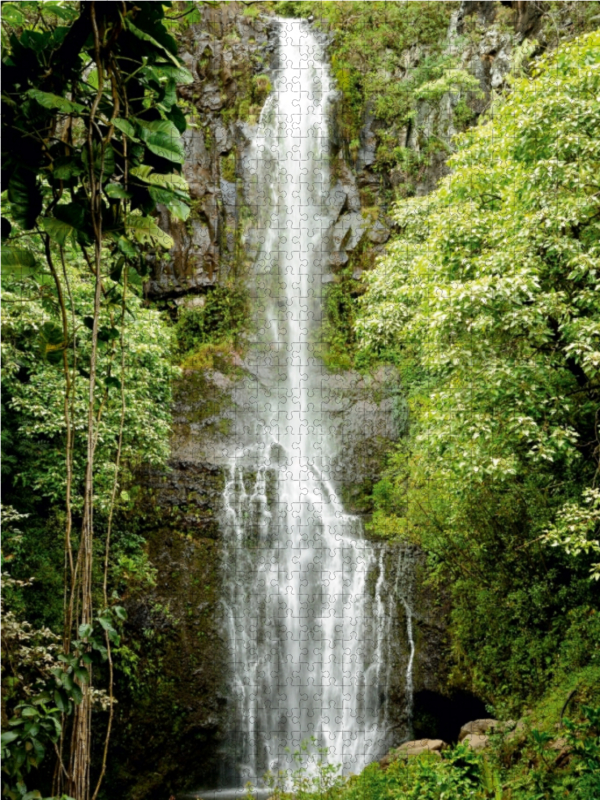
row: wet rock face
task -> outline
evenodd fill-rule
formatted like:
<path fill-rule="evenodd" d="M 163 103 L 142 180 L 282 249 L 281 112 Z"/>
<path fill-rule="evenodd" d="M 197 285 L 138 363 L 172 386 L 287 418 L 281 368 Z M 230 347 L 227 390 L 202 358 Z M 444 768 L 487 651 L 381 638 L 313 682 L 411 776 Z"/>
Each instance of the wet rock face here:
<path fill-rule="evenodd" d="M 214 7 L 203 7 L 201 22 L 190 27 L 181 38 L 181 56 L 194 78 L 193 84 L 178 87 L 178 92 L 186 110 L 190 125 L 183 135 L 186 153 L 183 171 L 190 187 L 192 211 L 186 223 L 171 219 L 164 210 L 160 212 L 159 225 L 173 237 L 175 245 L 166 257 L 157 257 L 153 260 L 151 277 L 146 286 L 147 296 L 158 300 L 183 296 L 191 292 L 202 292 L 233 275 L 239 254 L 240 211 L 242 206 L 236 181 L 236 163 L 246 142 L 248 125 L 254 124 L 269 86 L 264 76 L 270 70 L 274 45 L 272 20 L 267 17 L 244 16 L 244 4 L 231 2 Z"/>
<path fill-rule="evenodd" d="M 156 585 L 144 596 L 128 603 L 127 633 L 145 646 L 134 655 L 137 660 L 136 674 L 143 677 L 130 698 L 119 697 L 111 762 L 116 768 L 110 778 L 113 795 L 138 800 L 162 800 L 180 787 L 197 785 L 201 778 L 218 773 L 220 763 L 219 744 L 224 733 L 227 699 L 223 665 L 227 660 L 226 647 L 221 628 L 219 610 L 220 564 L 218 543 L 210 539 L 196 538 L 169 527 L 154 529 L 149 538 L 149 555 L 156 570 Z"/>

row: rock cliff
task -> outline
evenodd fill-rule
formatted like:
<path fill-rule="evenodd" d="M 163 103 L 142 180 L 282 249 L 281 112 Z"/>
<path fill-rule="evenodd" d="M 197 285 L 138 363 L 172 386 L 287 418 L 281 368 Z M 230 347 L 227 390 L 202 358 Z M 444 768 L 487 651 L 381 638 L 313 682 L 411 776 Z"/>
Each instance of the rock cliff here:
<path fill-rule="evenodd" d="M 176 389 L 171 465 L 167 474 L 146 474 L 141 527 L 158 578 L 154 590 L 129 602 L 129 626 L 148 646 L 137 655 L 147 680 L 130 703 L 126 698 L 120 706 L 114 761 L 120 765 L 111 780 L 134 800 L 166 796 L 165 792 L 218 780 L 224 762 L 223 743 L 229 720 L 227 649 L 219 619 L 219 589 L 222 573 L 219 527 L 225 466 L 248 372 L 241 350 L 223 352 L 207 367 L 186 366 Z M 193 210 L 187 222 L 172 220 L 163 211 L 160 222 L 176 242 L 168 256 L 154 260 L 146 295 L 176 316 L 184 309 L 200 308 L 214 287 L 245 283 L 257 244 L 250 232 L 259 199 L 252 195 L 247 149 L 276 66 L 275 18 L 238 2 L 205 6 L 202 20 L 181 33 L 181 53 L 195 82 L 178 90 L 190 124 L 185 134 L 186 156 L 184 172 L 190 186 Z M 385 174 L 374 169 L 381 127 L 371 108 L 365 107 L 358 149 L 351 150 L 337 123 L 341 93 L 333 112 L 331 207 L 337 219 L 331 231 L 329 270 L 322 277 L 324 287 L 347 282 L 351 296 L 361 293 L 361 277 L 390 237 L 394 225 L 387 212 L 390 199 L 412 182 L 415 194 L 429 193 L 447 170 L 445 163 L 457 125 L 455 110 L 464 96 L 450 90 L 434 100 L 418 100 L 413 123 L 396 132 L 401 145 L 417 154 L 428 153 L 415 173 L 398 167 Z M 392 442 L 403 432 L 395 376 L 383 371 L 368 377 L 340 371 L 331 378 L 340 447 L 333 475 L 351 512 L 369 513 L 369 498 Z M 534 3 L 462 2 L 453 12 L 445 44 L 481 87 L 466 98 L 471 125 L 489 104 L 491 94 L 504 86 L 515 46 L 539 31 L 540 16 Z M 409 548 L 395 559 L 411 562 L 410 600 L 416 647 L 414 692 L 436 697 L 445 691 L 447 599 L 433 594 L 422 581 L 422 556 Z M 407 648 L 407 618 L 401 614 L 394 624 L 398 646 L 396 707 L 401 707 Z M 403 54 L 407 74 L 427 53 L 416 45 Z M 400 719 L 397 728 L 403 732 L 410 721 Z M 432 149 L 433 139 L 444 145 Z"/>

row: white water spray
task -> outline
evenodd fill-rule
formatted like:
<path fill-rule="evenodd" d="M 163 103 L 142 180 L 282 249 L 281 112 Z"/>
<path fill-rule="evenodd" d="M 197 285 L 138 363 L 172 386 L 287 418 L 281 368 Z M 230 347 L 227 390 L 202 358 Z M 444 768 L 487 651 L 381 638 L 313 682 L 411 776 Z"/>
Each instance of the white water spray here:
<path fill-rule="evenodd" d="M 359 519 L 346 513 L 329 475 L 335 447 L 327 410 L 331 391 L 328 376 L 314 349 L 321 311 L 322 274 L 328 271 L 328 232 L 333 222 L 329 208 L 328 119 L 333 88 L 321 46 L 304 21 L 280 21 L 279 70 L 272 95 L 267 101 L 248 158 L 260 207 L 259 220 L 265 234 L 253 274 L 253 303 L 257 334 L 246 363 L 255 379 L 246 381 L 244 407 L 235 432 L 239 450 L 231 457 L 224 495 L 225 611 L 232 661 L 236 759 L 241 780 L 257 781 L 266 772 L 293 768 L 289 753 L 312 736 L 319 748 L 327 748 L 329 761 L 342 764 L 345 772 L 356 772 L 385 751 L 388 740 L 386 701 L 390 624 L 396 601 L 386 584 L 384 553 L 364 539 Z"/>

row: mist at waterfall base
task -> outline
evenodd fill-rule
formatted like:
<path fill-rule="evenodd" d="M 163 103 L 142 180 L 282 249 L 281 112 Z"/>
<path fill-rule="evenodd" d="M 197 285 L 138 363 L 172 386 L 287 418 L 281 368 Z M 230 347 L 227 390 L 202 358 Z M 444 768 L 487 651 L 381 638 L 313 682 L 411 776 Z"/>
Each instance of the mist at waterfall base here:
<path fill-rule="evenodd" d="M 406 613 L 409 652 L 404 654 L 405 719 L 410 717 L 413 647 L 406 565 L 391 562 L 386 546 L 365 540 L 360 519 L 346 512 L 329 475 L 340 446 L 334 427 L 335 381 L 317 355 L 325 275 L 329 273 L 330 231 L 333 224 L 330 172 L 330 119 L 335 90 L 320 42 L 304 20 L 278 20 L 278 67 L 273 89 L 245 158 L 256 202 L 254 235 L 260 242 L 251 281 L 255 333 L 244 363 L 248 374 L 241 391 L 223 501 L 223 615 L 231 662 L 230 702 L 231 718 L 226 761 L 215 797 L 232 797 L 248 781 L 260 787 L 265 773 L 290 772 L 299 766 L 292 754 L 309 740 L 308 772 L 316 769 L 319 758 L 339 766 L 344 774 L 355 773 L 387 751 L 395 738 L 388 697 L 393 674 L 391 653 L 398 608 Z"/>

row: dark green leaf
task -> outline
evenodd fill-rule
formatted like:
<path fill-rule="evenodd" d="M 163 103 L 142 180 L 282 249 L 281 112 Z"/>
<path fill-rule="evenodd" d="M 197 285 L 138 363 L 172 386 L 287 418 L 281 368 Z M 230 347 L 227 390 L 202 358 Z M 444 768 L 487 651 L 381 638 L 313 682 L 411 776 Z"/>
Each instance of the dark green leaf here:
<path fill-rule="evenodd" d="M 159 244 L 166 248 L 170 248 L 174 245 L 171 237 L 159 228 L 155 221 L 152 217 L 146 217 L 131 215 L 127 218 L 126 226 L 140 243 Z"/>
<path fill-rule="evenodd" d="M 57 689 L 54 694 L 54 700 L 57 708 L 63 713 L 67 713 L 68 709 L 68 701 L 64 693 Z"/>
<path fill-rule="evenodd" d="M 152 68 L 158 75 L 167 77 L 173 80 L 178 84 L 188 84 L 193 83 L 194 79 L 192 74 L 185 67 L 172 64 L 162 63 L 154 64 Z"/>
<path fill-rule="evenodd" d="M 104 190 L 108 196 L 112 199 L 128 199 L 132 197 L 131 193 L 125 190 L 125 188 L 120 184 L 113 183 L 105 185 Z"/>
<path fill-rule="evenodd" d="M 1 219 L 1 234 L 2 242 L 9 238 L 12 230 L 12 226 L 10 222 L 7 218 L 3 217 Z"/>
<path fill-rule="evenodd" d="M 123 268 L 125 263 L 125 259 L 122 255 L 117 261 L 110 273 L 110 277 L 112 281 L 118 282 L 121 280 Z"/>
<path fill-rule="evenodd" d="M 118 328 L 114 327 L 105 326 L 101 326 L 98 331 L 98 340 L 102 342 L 107 342 L 115 340 L 120 337 L 120 333 Z"/>
<path fill-rule="evenodd" d="M 167 48 L 161 44 L 153 37 L 149 34 L 135 26 L 129 17 L 125 17 L 125 23 L 128 28 L 135 36 L 141 40 L 146 41 L 152 44 L 156 47 L 162 50 L 173 63 L 175 66 L 179 67 L 179 63 L 175 56 L 171 54 Z"/>
<path fill-rule="evenodd" d="M 77 684 L 73 683 L 70 691 L 74 702 L 77 704 L 80 704 L 83 698 L 83 694 L 80 688 Z"/>
<path fill-rule="evenodd" d="M 13 731 L 2 733 L 1 738 L 1 745 L 4 746 L 19 738 L 19 734 Z"/>
<path fill-rule="evenodd" d="M 183 164 L 185 160 L 185 155 L 182 143 L 162 133 L 156 133 L 149 136 L 146 142 L 148 149 L 156 155 L 176 163 Z"/>
<path fill-rule="evenodd" d="M 131 285 L 140 287 L 143 286 L 143 279 L 136 269 L 130 266 L 127 273 L 128 277 L 128 281 Z"/>
<path fill-rule="evenodd" d="M 181 135 L 185 131 L 187 127 L 187 123 L 186 118 L 184 114 L 179 105 L 175 104 L 170 110 L 167 114 L 168 118 L 175 126 Z"/>
<path fill-rule="evenodd" d="M 52 177 L 58 180 L 68 180 L 81 174 L 83 170 L 82 166 L 79 160 L 73 157 L 58 157 L 53 163 Z"/>
<path fill-rule="evenodd" d="M 2 20 L 10 24 L 21 27 L 25 24 L 26 19 L 16 3 L 4 3 L 2 6 Z"/>
<path fill-rule="evenodd" d="M 139 127 L 141 137 L 145 142 L 153 134 L 160 133 L 175 140 L 180 140 L 180 135 L 178 130 L 174 123 L 169 120 L 162 120 L 148 121 L 137 118 L 135 120 Z"/>
<path fill-rule="evenodd" d="M 85 111 L 85 107 L 78 103 L 66 99 L 58 95 L 36 89 L 29 89 L 27 95 L 33 99 L 43 107 L 51 110 L 55 109 L 64 114 L 77 113 L 81 114 Z"/>
<path fill-rule="evenodd" d="M 66 244 L 67 239 L 74 234 L 75 228 L 67 222 L 50 217 L 43 217 L 40 221 L 41 226 L 51 238 L 62 247 Z"/>
<path fill-rule="evenodd" d="M 89 674 L 86 668 L 82 667 L 76 667 L 74 670 L 75 677 L 79 680 L 80 683 L 84 684 L 89 682 Z"/>
<path fill-rule="evenodd" d="M 136 132 L 134 127 L 132 123 L 127 120 L 118 117 L 111 120 L 111 121 L 114 126 L 123 133 L 125 133 L 128 137 L 134 141 L 139 141 L 136 137 Z"/>
<path fill-rule="evenodd" d="M 116 630 L 112 629 L 107 632 L 109 638 L 111 642 L 117 646 L 120 644 L 120 637 Z"/>
<path fill-rule="evenodd" d="M 90 636 L 93 630 L 93 626 L 88 623 L 79 625 L 79 636 L 81 639 L 85 639 Z"/>
<path fill-rule="evenodd" d="M 30 29 L 26 29 L 23 33 L 20 40 L 21 45 L 36 52 L 41 53 L 47 46 L 51 39 L 51 32 L 49 31 L 41 32 Z"/>
<path fill-rule="evenodd" d="M 42 195 L 34 173 L 24 170 L 20 170 L 12 175 L 8 185 L 8 198 L 11 204 L 12 215 L 17 223 L 26 230 L 33 228 L 42 209 Z"/>
<path fill-rule="evenodd" d="M 38 790 L 34 790 L 29 792 L 22 796 L 21 800 L 39 800 L 43 797 Z M 40 762 L 43 757 L 43 753 L 41 757 L 42 758 L 37 758 Z"/>
<path fill-rule="evenodd" d="M 137 256 L 137 252 L 135 248 L 131 242 L 125 237 L 121 236 L 118 240 L 118 247 L 121 252 L 128 258 L 134 258 Z"/>
<path fill-rule="evenodd" d="M 33 274 L 39 270 L 39 265 L 33 253 L 23 248 L 3 246 L 1 254 L 2 282 L 20 280 Z"/>
<path fill-rule="evenodd" d="M 149 188 L 149 193 L 155 202 L 165 205 L 172 215 L 184 222 L 189 216 L 190 208 L 178 194 L 155 186 Z"/>

